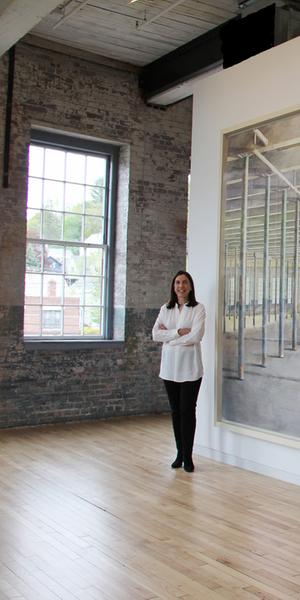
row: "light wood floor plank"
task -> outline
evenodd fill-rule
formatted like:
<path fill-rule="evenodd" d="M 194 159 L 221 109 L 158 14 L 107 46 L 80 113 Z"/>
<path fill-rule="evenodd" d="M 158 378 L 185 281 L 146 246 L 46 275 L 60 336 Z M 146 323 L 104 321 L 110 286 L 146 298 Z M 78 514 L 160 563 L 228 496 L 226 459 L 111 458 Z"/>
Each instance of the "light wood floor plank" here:
<path fill-rule="evenodd" d="M 169 416 L 154 416 L 97 422 L 0 431 L 0 600 L 300 600 L 300 489 L 296 486 L 201 458 L 195 457 L 196 471 L 192 474 L 170 468 L 174 450 Z"/>

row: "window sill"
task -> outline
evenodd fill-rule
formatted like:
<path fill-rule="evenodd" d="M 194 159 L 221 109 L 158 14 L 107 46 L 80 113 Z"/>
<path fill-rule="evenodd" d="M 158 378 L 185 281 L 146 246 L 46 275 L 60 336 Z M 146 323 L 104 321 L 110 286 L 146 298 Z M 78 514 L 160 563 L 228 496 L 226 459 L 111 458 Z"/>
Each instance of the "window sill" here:
<path fill-rule="evenodd" d="M 100 348 L 104 349 L 111 348 L 120 348 L 124 345 L 125 341 L 123 340 L 70 340 L 66 339 L 60 340 L 51 340 L 45 339 L 43 340 L 39 339 L 37 340 L 28 338 L 24 340 L 24 345 L 26 350 L 61 350 L 65 351 L 72 350 L 77 350 L 96 349 Z"/>

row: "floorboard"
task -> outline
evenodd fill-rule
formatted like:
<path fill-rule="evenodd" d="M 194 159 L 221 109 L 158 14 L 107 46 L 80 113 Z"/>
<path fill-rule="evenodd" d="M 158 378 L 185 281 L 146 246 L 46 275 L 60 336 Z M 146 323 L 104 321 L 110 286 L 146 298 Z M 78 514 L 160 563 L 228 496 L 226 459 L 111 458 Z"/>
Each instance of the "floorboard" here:
<path fill-rule="evenodd" d="M 0 600 L 300 600 L 300 487 L 196 456 L 196 468 L 193 474 L 169 468 L 173 458 L 173 443 L 169 416 L 153 416 L 118 419 L 107 421 L 0 431 Z"/>

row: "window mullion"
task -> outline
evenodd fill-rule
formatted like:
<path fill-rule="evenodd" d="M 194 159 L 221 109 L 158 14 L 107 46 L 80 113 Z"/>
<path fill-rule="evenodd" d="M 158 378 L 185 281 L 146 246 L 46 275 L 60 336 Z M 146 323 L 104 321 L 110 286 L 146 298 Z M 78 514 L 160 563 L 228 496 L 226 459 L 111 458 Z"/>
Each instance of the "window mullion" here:
<path fill-rule="evenodd" d="M 109 216 L 109 208 L 110 192 L 111 170 L 111 160 L 107 157 L 106 164 L 106 178 L 105 183 L 104 206 L 104 217 L 103 240 L 106 245 L 108 242 L 108 238 Z"/>
<path fill-rule="evenodd" d="M 84 242 L 68 241 L 55 240 L 47 239 L 40 239 L 27 237 L 27 242 L 34 243 L 41 243 L 47 245 L 47 244 L 58 245 L 68 247 L 68 246 L 75 247 L 82 247 L 89 248 L 102 249 L 106 250 L 107 246 L 106 244 L 98 244 L 92 243 L 94 244 Z"/>
<path fill-rule="evenodd" d="M 87 251 L 86 253 L 87 248 L 85 246 L 84 251 L 84 268 L 83 287 L 83 336 L 85 335 L 84 328 L 85 317 L 86 309 L 86 304 L 85 300 L 86 296 L 86 257 Z"/>
<path fill-rule="evenodd" d="M 66 267 L 66 246 L 64 246 L 63 251 L 63 262 L 62 283 L 62 301 L 61 306 L 62 322 L 62 326 L 61 330 L 63 336 L 64 334 L 64 329 L 65 309 L 65 287 Z"/>

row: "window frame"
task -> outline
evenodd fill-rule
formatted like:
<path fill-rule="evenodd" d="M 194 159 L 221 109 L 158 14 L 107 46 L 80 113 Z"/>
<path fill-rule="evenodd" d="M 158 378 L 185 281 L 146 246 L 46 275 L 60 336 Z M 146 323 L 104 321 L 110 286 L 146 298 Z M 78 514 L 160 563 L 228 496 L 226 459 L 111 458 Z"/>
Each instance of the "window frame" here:
<path fill-rule="evenodd" d="M 109 166 L 106 173 L 106 181 L 105 186 L 108 190 L 107 201 L 105 202 L 104 229 L 103 241 L 101 245 L 106 247 L 106 261 L 104 278 L 106 282 L 103 306 L 104 306 L 104 322 L 103 335 L 93 336 L 43 336 L 23 335 L 24 342 L 36 344 L 52 343 L 61 345 L 62 343 L 87 345 L 108 341 L 113 341 L 113 318 L 114 308 L 113 304 L 114 282 L 115 238 L 117 191 L 119 150 L 119 145 L 91 138 L 39 128 L 32 128 L 30 140 L 28 147 L 28 157 L 30 145 L 40 146 L 44 148 L 56 148 L 62 150 L 93 154 L 97 156 L 103 156 L 108 160 Z M 61 240 L 62 245 L 68 245 L 67 240 Z M 26 177 L 29 182 L 29 170 Z M 28 240 L 26 233 L 26 250 Z M 24 294 L 24 307 L 25 305 L 25 292 Z M 25 274 L 28 272 L 25 266 Z M 39 238 L 42 242 L 44 238 Z"/>

